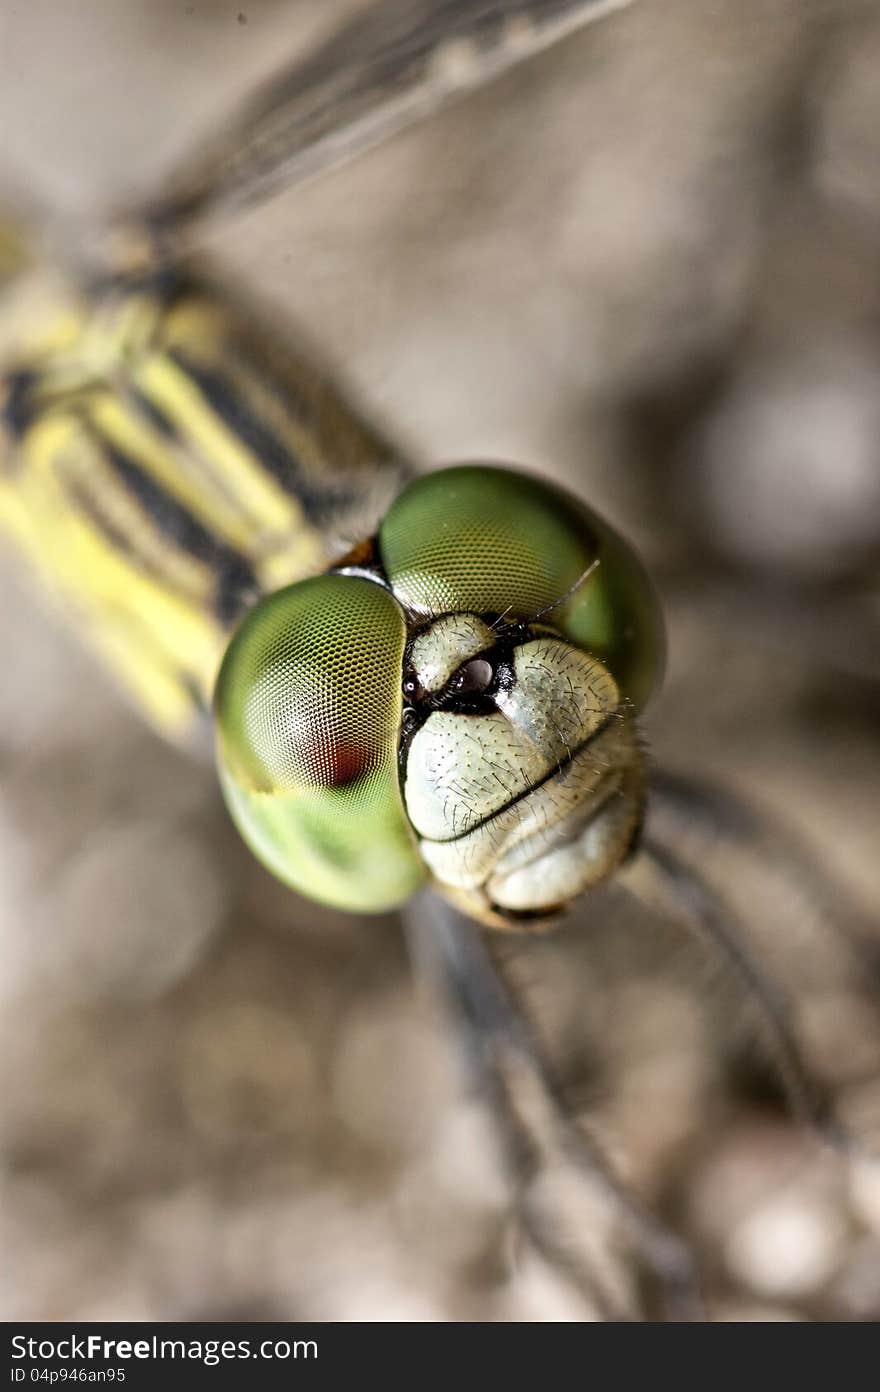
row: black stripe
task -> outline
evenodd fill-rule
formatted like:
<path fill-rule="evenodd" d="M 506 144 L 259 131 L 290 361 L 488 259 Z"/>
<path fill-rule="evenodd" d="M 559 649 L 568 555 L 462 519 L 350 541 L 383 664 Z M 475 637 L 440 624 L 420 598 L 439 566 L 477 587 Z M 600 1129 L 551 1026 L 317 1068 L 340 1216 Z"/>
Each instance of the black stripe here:
<path fill-rule="evenodd" d="M 0 379 L 0 415 L 14 436 L 20 439 L 28 428 L 40 408 L 34 399 L 33 387 L 38 382 L 38 373 L 28 369 L 18 369 L 10 372 Z"/>
<path fill-rule="evenodd" d="M 130 384 L 126 384 L 125 395 L 132 405 L 149 423 L 164 438 L 186 447 L 186 443 L 182 438 L 174 421 L 164 409 L 150 398 L 144 391 Z"/>
<path fill-rule="evenodd" d="M 338 508 L 355 504 L 360 495 L 353 490 L 340 487 L 319 488 L 307 475 L 303 465 L 236 390 L 234 380 L 223 372 L 194 363 L 185 352 L 173 348 L 167 355 L 193 382 L 216 414 L 254 455 L 269 475 L 277 481 L 286 492 L 296 498 L 308 520 L 317 527 L 331 519 Z"/>
<path fill-rule="evenodd" d="M 259 585 L 249 560 L 210 532 L 186 507 L 171 496 L 136 462 L 126 455 L 108 438 L 84 422 L 99 444 L 106 461 L 161 535 L 178 548 L 206 564 L 216 576 L 215 613 L 224 626 L 231 624 L 259 593 Z"/>
<path fill-rule="evenodd" d="M 127 614 L 125 620 L 127 627 L 137 632 L 139 646 L 151 653 L 154 665 L 161 666 L 167 675 L 171 676 L 189 697 L 194 707 L 201 711 L 206 710 L 206 700 L 193 677 L 173 664 L 166 649 L 159 643 L 148 625 L 136 617 Z M 154 569 L 143 564 L 142 558 L 135 555 L 128 539 L 101 510 L 97 500 L 81 485 L 65 481 L 65 490 L 79 511 L 91 521 L 117 551 L 136 562 L 140 562 L 140 568 L 150 574 L 156 575 Z M 164 578 L 160 574 L 157 579 L 164 582 Z"/>

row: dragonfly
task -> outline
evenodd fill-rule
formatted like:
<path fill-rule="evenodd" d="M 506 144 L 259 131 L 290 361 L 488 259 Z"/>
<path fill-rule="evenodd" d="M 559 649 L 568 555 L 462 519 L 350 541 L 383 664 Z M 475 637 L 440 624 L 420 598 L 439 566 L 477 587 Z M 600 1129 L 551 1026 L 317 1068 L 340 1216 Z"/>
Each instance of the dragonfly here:
<path fill-rule="evenodd" d="M 496 1116 L 513 1170 L 563 1164 L 587 1191 L 601 1193 L 662 1290 L 668 1313 L 700 1316 L 697 1276 L 685 1244 L 645 1209 L 571 1111 L 505 973 L 494 930 L 540 931 L 575 898 L 618 872 L 650 903 L 658 902 L 711 938 L 757 1005 L 780 1076 L 797 1112 L 839 1145 L 844 1142 L 799 1051 L 783 1000 L 756 963 L 732 919 L 679 847 L 696 826 L 752 846 L 765 835 L 729 798 L 647 770 L 635 723 L 662 671 L 662 621 L 652 586 L 632 548 L 585 502 L 528 473 L 475 461 L 416 476 L 405 453 L 366 419 L 322 368 L 180 260 L 198 232 L 383 140 L 612 8 L 563 0 L 489 0 L 480 4 L 389 2 L 369 6 L 257 95 L 214 147 L 199 152 L 162 194 L 125 209 L 77 247 L 81 281 L 27 332 L 3 379 L 6 462 L 0 488 L 0 526 L 154 727 L 175 744 L 195 740 L 214 711 L 220 780 L 235 823 L 256 855 L 294 891 L 355 913 L 400 909 L 417 959 L 440 984 Z M 523 1210 L 528 1237 L 611 1317 L 626 1312 L 563 1224 Z M 446 899 L 420 894 L 429 881 Z"/>

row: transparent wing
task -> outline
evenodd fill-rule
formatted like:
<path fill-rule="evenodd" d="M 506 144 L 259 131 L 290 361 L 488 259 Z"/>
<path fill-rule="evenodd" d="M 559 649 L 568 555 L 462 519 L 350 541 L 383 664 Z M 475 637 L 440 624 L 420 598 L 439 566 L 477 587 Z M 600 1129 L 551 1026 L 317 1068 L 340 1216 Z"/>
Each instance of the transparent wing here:
<path fill-rule="evenodd" d="M 189 227 L 259 201 L 283 187 L 296 184 L 364 150 L 573 31 L 591 19 L 627 4 L 630 0 L 378 0 L 344 24 L 317 49 L 284 69 L 253 96 L 216 142 L 183 167 L 165 195 L 134 213 L 158 231 L 181 234 Z"/>

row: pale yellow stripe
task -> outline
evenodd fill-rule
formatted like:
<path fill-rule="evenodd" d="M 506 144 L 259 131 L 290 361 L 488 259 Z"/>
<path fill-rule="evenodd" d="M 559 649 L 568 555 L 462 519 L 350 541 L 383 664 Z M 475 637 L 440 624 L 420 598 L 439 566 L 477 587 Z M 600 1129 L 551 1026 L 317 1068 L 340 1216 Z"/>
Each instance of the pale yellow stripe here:
<path fill-rule="evenodd" d="M 11 528 L 25 545 L 33 563 L 49 587 L 86 615 L 90 641 L 103 650 L 142 707 L 165 728 L 180 727 L 185 700 L 174 695 L 173 672 L 192 682 L 208 701 L 226 639 L 217 621 L 204 606 L 183 599 L 159 581 L 139 571 L 72 502 L 57 476 L 65 455 L 87 447 L 64 419 L 46 419 L 28 433 L 18 492 L 18 513 Z M 137 633 L 150 637 L 138 651 Z"/>
<path fill-rule="evenodd" d="M 221 496 L 208 478 L 196 478 L 183 450 L 178 448 L 136 411 L 137 407 L 107 390 L 100 390 L 90 399 L 89 414 L 102 434 L 106 435 L 122 452 L 139 464 L 160 487 L 195 516 L 208 530 L 245 555 L 253 543 L 254 524 L 236 503 Z M 137 372 L 132 375 L 137 380 L 144 374 Z"/>
<path fill-rule="evenodd" d="M 304 525 L 302 510 L 295 498 L 286 492 L 267 472 L 259 460 L 217 416 L 184 370 L 165 356 L 157 354 L 149 357 L 134 373 L 134 379 L 167 414 L 171 416 L 206 459 L 211 459 L 239 504 L 265 532 L 283 533 Z"/>

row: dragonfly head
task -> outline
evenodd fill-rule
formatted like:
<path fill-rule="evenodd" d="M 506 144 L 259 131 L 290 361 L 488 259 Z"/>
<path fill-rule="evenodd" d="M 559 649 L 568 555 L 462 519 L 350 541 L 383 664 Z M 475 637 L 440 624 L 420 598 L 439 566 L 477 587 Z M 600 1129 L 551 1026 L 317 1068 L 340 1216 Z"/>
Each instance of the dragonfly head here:
<path fill-rule="evenodd" d="M 336 571 L 295 584 L 259 602 L 235 633 L 221 668 L 216 695 L 219 769 L 230 811 L 249 845 L 277 876 L 308 896 L 352 910 L 375 911 L 397 906 L 428 876 L 466 911 L 490 924 L 544 920 L 614 870 L 632 846 L 641 818 L 644 758 L 634 720 L 659 680 L 663 656 L 663 626 L 653 588 L 634 552 L 598 515 L 570 495 L 526 474 L 482 464 L 438 470 L 411 483 L 390 507 L 373 542 Z"/>

